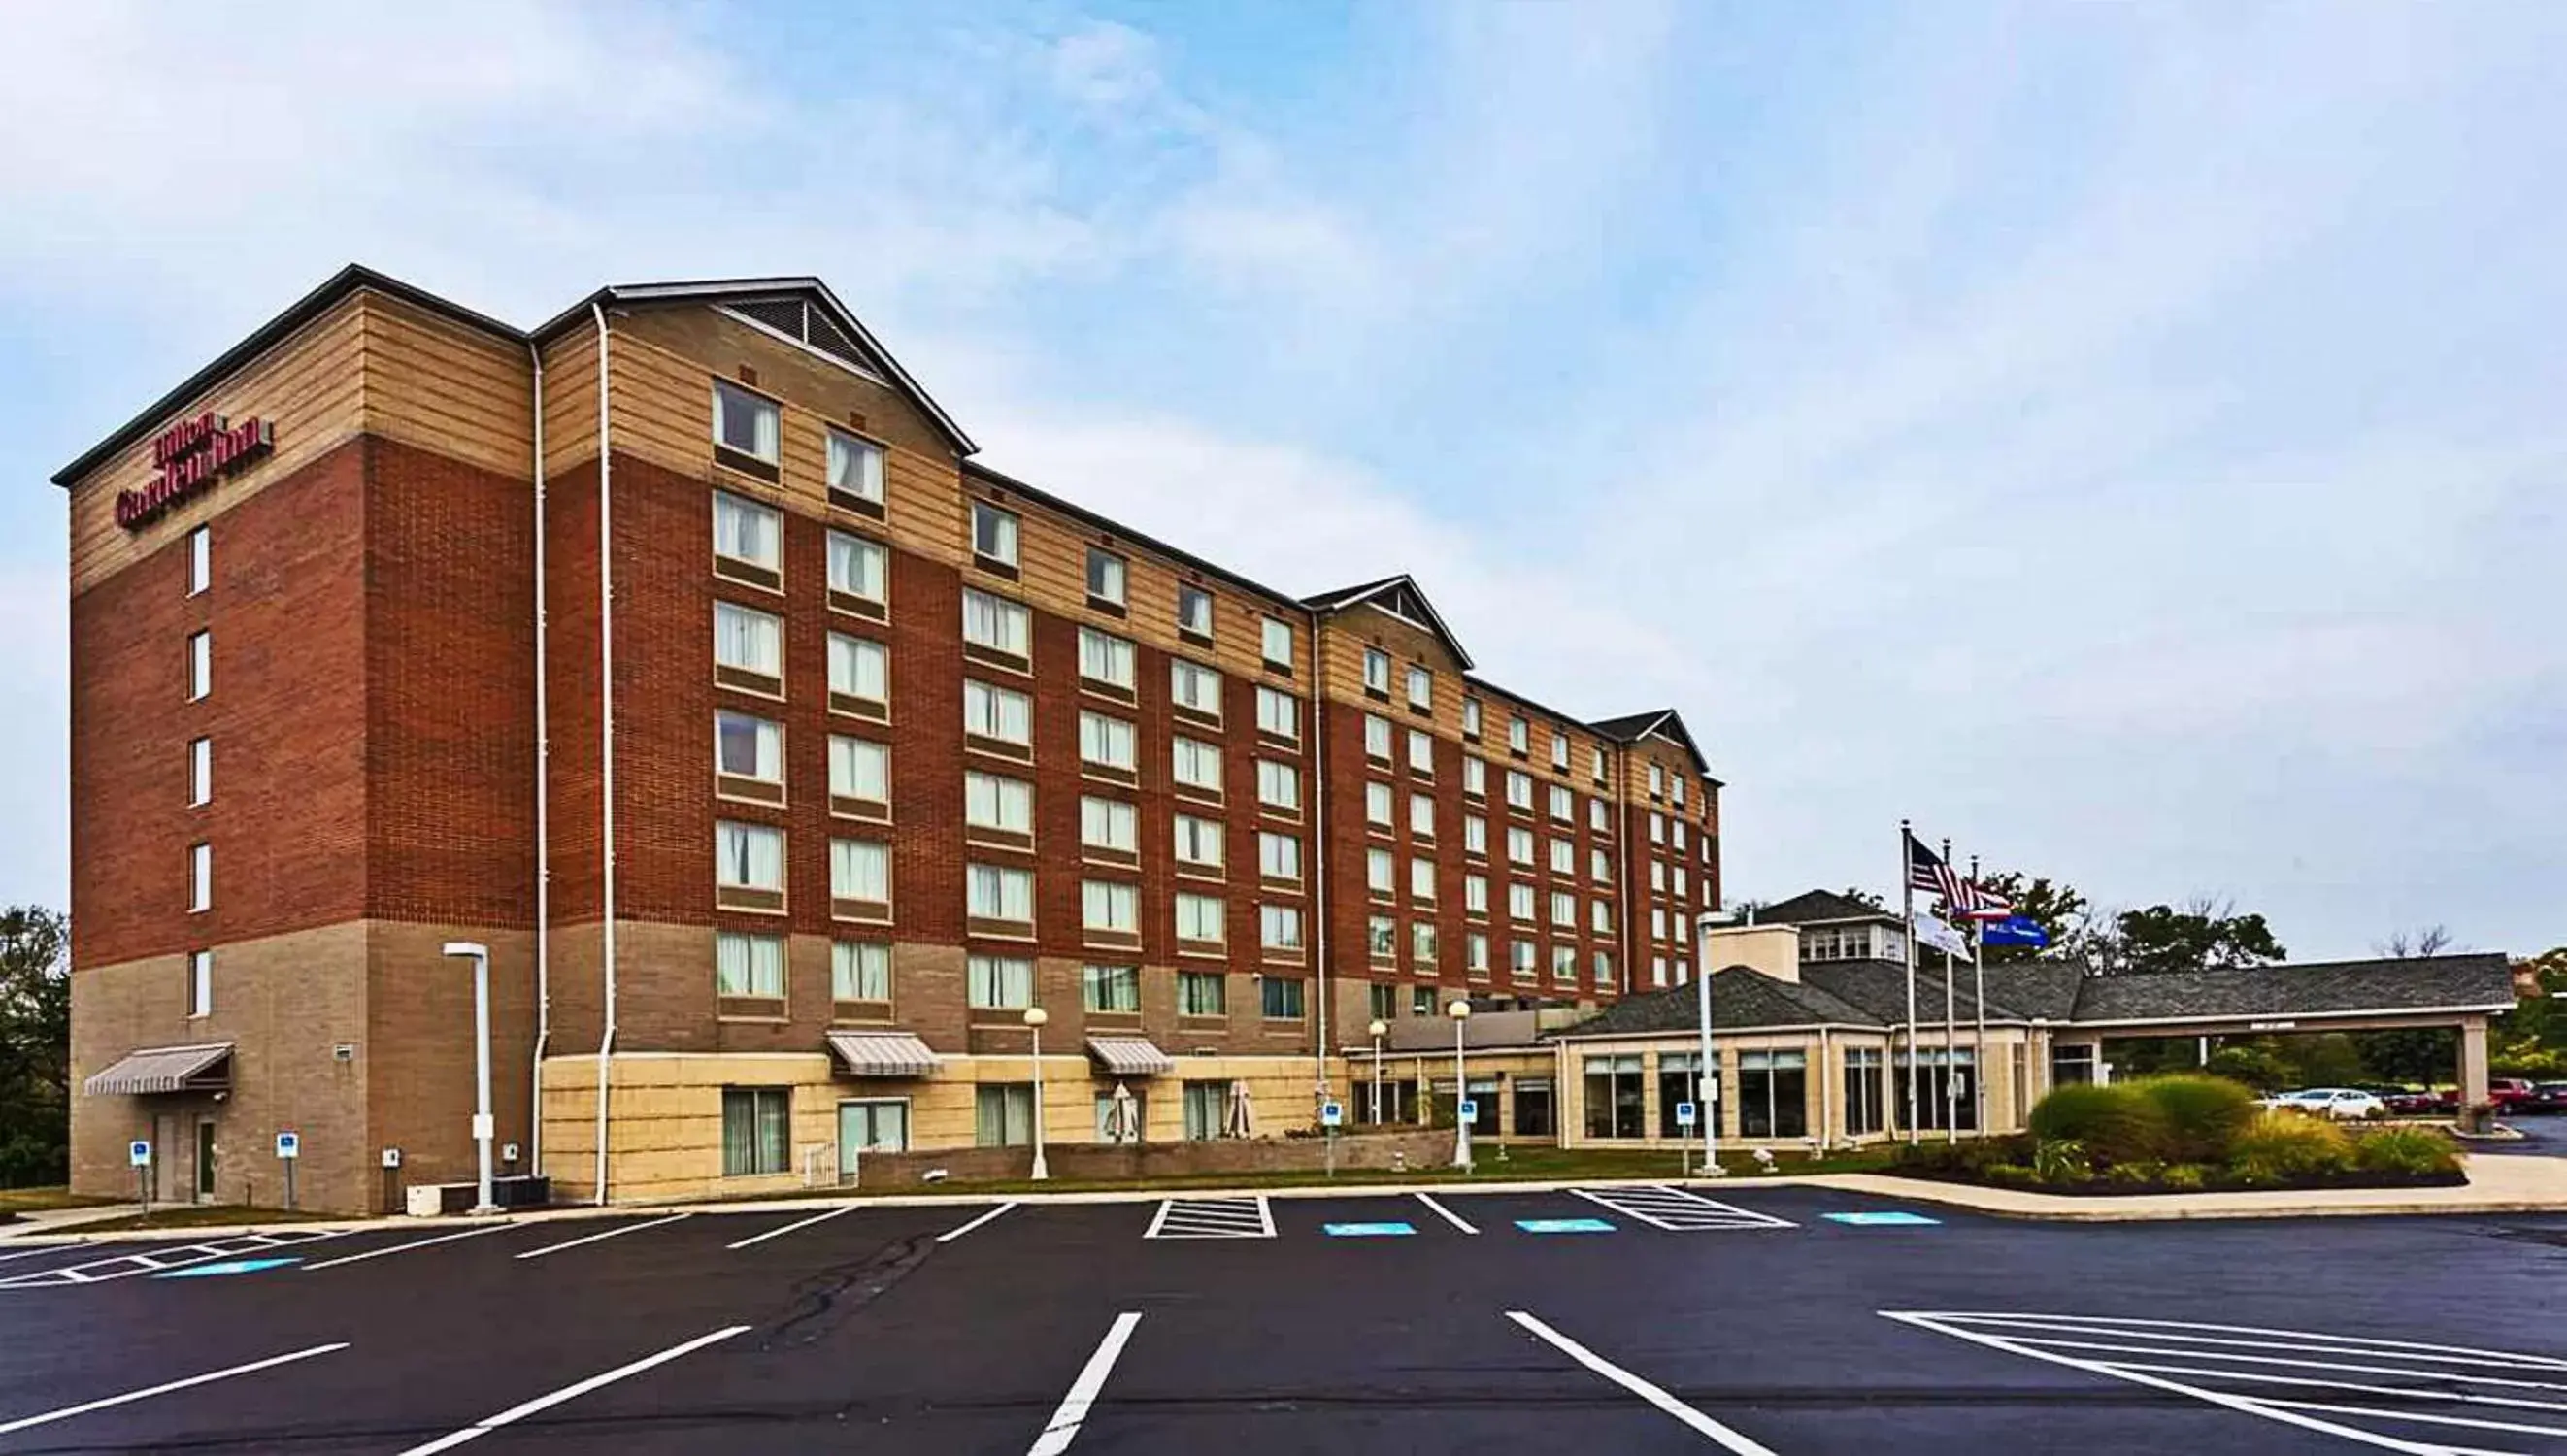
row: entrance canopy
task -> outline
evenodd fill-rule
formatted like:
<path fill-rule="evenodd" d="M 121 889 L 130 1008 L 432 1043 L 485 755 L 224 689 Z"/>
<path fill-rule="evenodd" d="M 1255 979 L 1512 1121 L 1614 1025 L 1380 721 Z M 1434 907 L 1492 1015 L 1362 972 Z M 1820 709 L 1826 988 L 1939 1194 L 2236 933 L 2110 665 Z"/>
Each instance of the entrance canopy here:
<path fill-rule="evenodd" d="M 85 1080 L 83 1090 L 86 1095 L 140 1095 L 228 1090 L 234 1042 L 221 1042 L 138 1049 Z"/>

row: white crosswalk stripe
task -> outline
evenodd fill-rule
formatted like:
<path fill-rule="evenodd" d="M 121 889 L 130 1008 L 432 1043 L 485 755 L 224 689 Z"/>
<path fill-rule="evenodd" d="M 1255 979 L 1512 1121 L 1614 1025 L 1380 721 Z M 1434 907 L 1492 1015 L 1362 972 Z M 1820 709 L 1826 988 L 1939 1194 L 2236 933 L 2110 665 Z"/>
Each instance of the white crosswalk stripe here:
<path fill-rule="evenodd" d="M 1790 1221 L 1711 1199 L 1688 1190 L 1665 1186 L 1597 1188 L 1575 1188 L 1568 1191 L 1578 1197 L 1600 1205 L 1650 1227 L 1669 1232 L 1684 1232 L 1798 1227 Z"/>
<path fill-rule="evenodd" d="M 111 1256 L 71 1266 L 48 1269 L 0 1280 L 0 1290 L 90 1284 L 155 1273 L 223 1259 L 252 1257 L 274 1250 L 315 1243 L 342 1236 L 342 1232 L 290 1232 L 247 1234 L 172 1248 L 156 1248 L 146 1253 Z"/>
<path fill-rule="evenodd" d="M 1270 1202 L 1265 1196 L 1218 1198 L 1171 1198 L 1162 1201 L 1144 1239 L 1272 1239 L 1276 1237 Z"/>

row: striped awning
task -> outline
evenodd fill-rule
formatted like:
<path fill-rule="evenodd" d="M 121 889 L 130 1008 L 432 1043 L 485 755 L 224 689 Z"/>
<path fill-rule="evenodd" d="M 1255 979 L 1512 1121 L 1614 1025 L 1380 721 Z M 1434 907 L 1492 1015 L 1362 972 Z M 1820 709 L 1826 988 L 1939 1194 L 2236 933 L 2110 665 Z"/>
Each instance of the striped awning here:
<path fill-rule="evenodd" d="M 827 1033 L 827 1043 L 847 1074 L 855 1077 L 894 1078 L 914 1078 L 931 1074 L 939 1063 L 936 1055 L 918 1035 L 904 1031 L 835 1031 Z"/>
<path fill-rule="evenodd" d="M 1152 1076 L 1172 1071 L 1175 1065 L 1173 1058 L 1145 1037 L 1133 1035 L 1098 1035 L 1089 1037 L 1086 1044 L 1089 1054 L 1108 1074 L 1116 1076 Z"/>
<path fill-rule="evenodd" d="M 140 1049 L 130 1053 L 84 1081 L 86 1095 L 139 1095 L 179 1092 L 228 1090 L 234 1042 L 221 1042 Z"/>

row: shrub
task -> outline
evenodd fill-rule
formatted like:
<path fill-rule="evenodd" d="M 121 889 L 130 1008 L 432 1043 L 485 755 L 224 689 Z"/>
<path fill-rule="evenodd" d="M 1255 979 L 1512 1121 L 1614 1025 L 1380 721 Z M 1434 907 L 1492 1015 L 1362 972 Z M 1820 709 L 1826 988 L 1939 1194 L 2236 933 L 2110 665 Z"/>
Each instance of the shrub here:
<path fill-rule="evenodd" d="M 2033 1166 L 2036 1175 L 2045 1183 L 2071 1183 L 2084 1181 L 2092 1176 L 2092 1165 L 2087 1147 L 2081 1140 L 2069 1138 L 2043 1140 L 2037 1145 Z"/>
<path fill-rule="evenodd" d="M 2030 1131 L 2041 1144 L 2067 1139 L 2079 1143 L 2095 1158 L 2108 1164 L 2161 1158 L 2167 1135 L 2164 1112 L 2139 1083 L 2115 1084 L 2072 1084 L 2055 1088 L 2034 1107 L 2028 1120 Z"/>
<path fill-rule="evenodd" d="M 2256 1118 L 2231 1142 L 2230 1161 L 2242 1181 L 2260 1185 L 2346 1173 L 2354 1168 L 2355 1147 L 2350 1136 L 2327 1120 L 2270 1111 Z"/>
<path fill-rule="evenodd" d="M 1982 1177 L 1990 1186 L 2017 1188 L 2034 1188 L 2042 1181 L 2033 1167 L 2015 1163 L 1998 1163 L 1988 1166 L 1983 1172 Z"/>
<path fill-rule="evenodd" d="M 2162 1184 L 2170 1191 L 2196 1191 L 2202 1189 L 2208 1181 L 2209 1169 L 2198 1163 L 2180 1163 L 2167 1166 L 2161 1176 Z"/>
<path fill-rule="evenodd" d="M 2164 1127 L 2163 1156 L 2170 1161 L 2218 1162 L 2228 1159 L 2234 1138 L 2255 1120 L 2258 1109 L 2249 1088 L 2225 1078 L 2201 1074 L 2172 1074 L 2148 1078 L 2134 1084 L 2158 1110 Z"/>
<path fill-rule="evenodd" d="M 2447 1174 L 2459 1168 L 2457 1152 L 2443 1135 L 2427 1127 L 2391 1127 L 2365 1133 L 2354 1139 L 2353 1152 L 2354 1164 L 2364 1172 L 2421 1176 Z"/>

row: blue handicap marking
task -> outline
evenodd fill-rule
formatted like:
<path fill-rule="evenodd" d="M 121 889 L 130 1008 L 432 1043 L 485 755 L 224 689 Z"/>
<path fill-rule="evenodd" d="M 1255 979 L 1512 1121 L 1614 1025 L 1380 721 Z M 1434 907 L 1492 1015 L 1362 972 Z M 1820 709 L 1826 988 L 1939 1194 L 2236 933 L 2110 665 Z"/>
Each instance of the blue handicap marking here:
<path fill-rule="evenodd" d="M 300 1257 L 272 1257 L 214 1262 L 165 1271 L 151 1277 L 158 1279 L 174 1279 L 227 1276 L 252 1273 L 301 1263 Z"/>
<path fill-rule="evenodd" d="M 1415 1229 L 1410 1223 L 1397 1221 L 1382 1222 L 1328 1223 L 1323 1225 L 1324 1234 L 1331 1237 L 1393 1237 L 1414 1235 Z"/>
<path fill-rule="evenodd" d="M 1936 1226 L 1940 1221 L 1930 1217 L 1903 1211 L 1828 1213 L 1822 1216 L 1830 1221 L 1853 1226 L 1884 1227 Z"/>
<path fill-rule="evenodd" d="M 1531 1234 L 1589 1234 L 1614 1232 L 1615 1225 L 1599 1218 L 1560 1218 L 1556 1219 L 1520 1219 L 1515 1221 L 1518 1229 Z"/>

